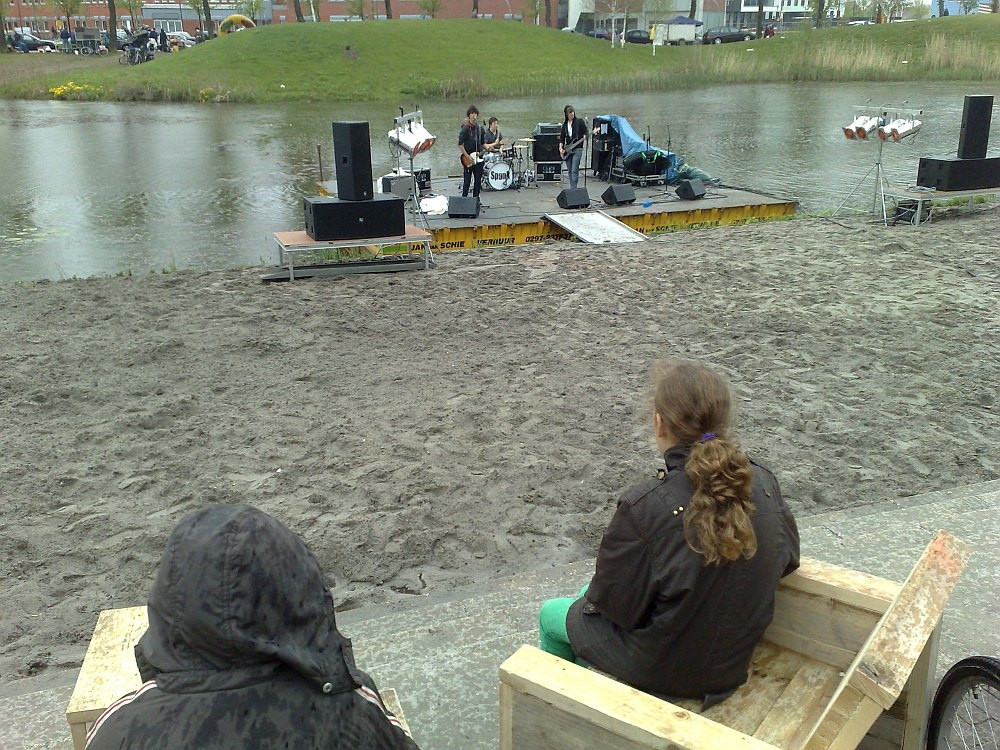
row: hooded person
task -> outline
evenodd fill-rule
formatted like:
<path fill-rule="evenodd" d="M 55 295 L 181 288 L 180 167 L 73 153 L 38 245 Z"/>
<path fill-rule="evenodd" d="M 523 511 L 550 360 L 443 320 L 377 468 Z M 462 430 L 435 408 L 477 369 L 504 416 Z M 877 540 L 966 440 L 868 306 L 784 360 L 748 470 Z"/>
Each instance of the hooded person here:
<path fill-rule="evenodd" d="M 416 745 L 394 715 L 385 708 L 370 677 L 355 666 L 350 642 L 337 630 L 333 602 L 316 559 L 297 535 L 267 514 L 246 505 L 214 505 L 183 517 L 169 537 L 148 602 L 149 627 L 136 646 L 136 658 L 143 683 L 139 689 L 115 702 L 94 724 L 87 738 L 87 750 L 156 748 L 160 750 L 234 750 L 246 748 L 308 748 L 370 750 L 378 748 L 416 750 Z"/>

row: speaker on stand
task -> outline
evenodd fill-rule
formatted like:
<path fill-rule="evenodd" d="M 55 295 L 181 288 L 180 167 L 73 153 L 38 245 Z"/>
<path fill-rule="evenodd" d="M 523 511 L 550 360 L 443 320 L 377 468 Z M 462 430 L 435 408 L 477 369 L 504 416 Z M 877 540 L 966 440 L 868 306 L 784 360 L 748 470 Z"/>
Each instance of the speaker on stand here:
<path fill-rule="evenodd" d="M 336 167 L 337 197 L 343 200 L 358 201 L 371 199 L 374 193 L 369 130 L 369 123 L 365 121 L 341 121 L 332 123 L 333 131 L 334 151 Z"/>

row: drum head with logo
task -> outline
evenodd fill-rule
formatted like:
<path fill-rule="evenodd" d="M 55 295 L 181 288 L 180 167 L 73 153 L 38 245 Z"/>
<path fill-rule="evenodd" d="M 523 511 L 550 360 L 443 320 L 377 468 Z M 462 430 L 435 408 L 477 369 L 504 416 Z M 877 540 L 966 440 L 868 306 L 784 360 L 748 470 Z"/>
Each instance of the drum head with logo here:
<path fill-rule="evenodd" d="M 484 177 L 485 183 L 487 187 L 493 190 L 502 190 L 510 188 L 513 182 L 513 171 L 511 167 L 508 163 L 501 161 L 497 161 L 486 165 Z"/>

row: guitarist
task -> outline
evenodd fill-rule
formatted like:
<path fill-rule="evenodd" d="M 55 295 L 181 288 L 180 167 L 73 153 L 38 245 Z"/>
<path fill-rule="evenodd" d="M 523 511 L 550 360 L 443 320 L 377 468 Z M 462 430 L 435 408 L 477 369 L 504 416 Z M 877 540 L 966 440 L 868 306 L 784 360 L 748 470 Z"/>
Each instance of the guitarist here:
<path fill-rule="evenodd" d="M 478 123 L 479 110 L 473 105 L 468 108 L 466 118 L 460 130 L 458 141 L 461 162 L 463 166 L 463 181 L 462 196 L 467 197 L 469 193 L 470 182 L 472 182 L 473 196 L 478 197 L 480 193 L 484 167 L 481 155 L 484 145 L 484 138 L 483 129 Z"/>
<path fill-rule="evenodd" d="M 564 109 L 564 122 L 560 130 L 559 141 L 559 150 L 561 158 L 566 161 L 569 176 L 570 188 L 574 189 L 578 187 L 579 169 L 583 153 L 583 146 L 589 134 L 586 122 L 576 118 L 574 108 L 570 105 L 566 105 Z"/>

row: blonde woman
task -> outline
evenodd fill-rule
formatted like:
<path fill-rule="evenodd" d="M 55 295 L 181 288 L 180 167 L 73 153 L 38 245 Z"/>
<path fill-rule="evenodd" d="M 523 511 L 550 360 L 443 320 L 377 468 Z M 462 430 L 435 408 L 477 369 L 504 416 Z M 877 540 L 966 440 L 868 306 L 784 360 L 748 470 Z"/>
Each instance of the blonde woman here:
<path fill-rule="evenodd" d="M 799 567 L 799 537 L 795 522 L 782 497 L 773 473 L 742 450 L 729 432 L 733 398 L 726 379 L 700 364 L 675 361 L 658 363 L 654 368 L 653 436 L 666 465 L 652 478 L 625 491 L 599 547 L 594 577 L 579 597 L 545 601 L 540 612 L 541 648 L 564 658 L 589 663 L 635 687 L 663 697 L 700 699 L 706 707 L 725 698 L 745 681 L 752 653 L 773 616 L 775 590 L 779 579 Z"/>

